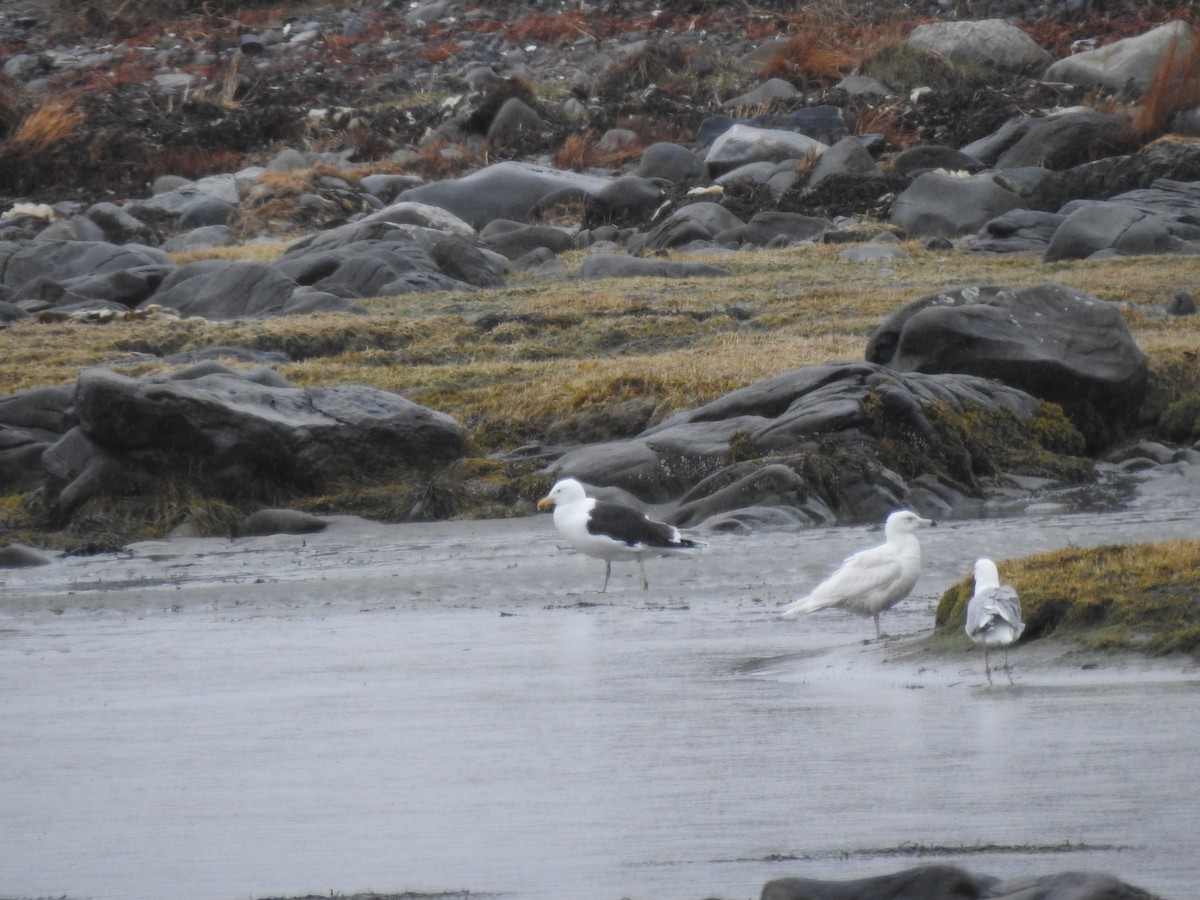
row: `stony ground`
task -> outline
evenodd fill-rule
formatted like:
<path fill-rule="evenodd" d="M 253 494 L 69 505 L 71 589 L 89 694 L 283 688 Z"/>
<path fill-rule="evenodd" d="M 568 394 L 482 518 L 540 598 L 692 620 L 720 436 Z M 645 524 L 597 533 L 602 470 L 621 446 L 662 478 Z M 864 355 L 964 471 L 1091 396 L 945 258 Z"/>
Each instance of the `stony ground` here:
<path fill-rule="evenodd" d="M 785 77 L 806 92 L 806 104 L 840 104 L 862 131 L 881 124 L 891 141 L 958 144 L 988 132 L 1017 111 L 1074 102 L 1080 97 L 1022 81 L 987 88 L 948 80 L 918 107 L 899 97 L 867 106 L 838 92 L 835 83 L 877 49 L 923 19 L 1010 16 L 1054 54 L 1141 32 L 1164 19 L 1197 14 L 1192 3 L 1088 4 L 1068 12 L 1060 4 L 990 0 L 972 5 L 932 1 L 873 3 L 851 0 L 808 7 L 769 2 L 729 4 L 694 0 L 660 3 L 462 2 L 437 15 L 436 4 L 383 3 L 353 8 L 327 2 L 191 4 L 184 0 L 72 3 L 0 2 L 0 57 L 8 74 L 0 75 L 0 201 L 120 198 L 145 195 L 151 182 L 164 173 L 196 177 L 265 162 L 284 145 L 325 154 L 342 166 L 390 167 L 435 179 L 500 158 L 541 159 L 570 168 L 584 163 L 617 170 L 653 140 L 690 141 L 703 117 L 720 111 L 720 102 L 762 81 L 764 70 L 748 70 L 737 61 L 770 38 L 797 40 L 799 56 L 776 64 L 771 74 Z M 465 92 L 470 71 L 489 65 L 501 78 L 476 100 L 466 134 L 445 154 L 446 142 L 430 138 L 447 117 L 446 98 Z M 492 114 L 513 95 L 536 101 L 548 124 L 539 132 L 499 146 L 483 141 Z M 594 141 L 611 127 L 630 128 L 640 140 L 627 154 L 598 153 Z M 556 112 L 570 95 L 582 101 L 584 113 L 569 121 Z M 831 212 L 854 198 L 831 197 L 820 211 Z"/>

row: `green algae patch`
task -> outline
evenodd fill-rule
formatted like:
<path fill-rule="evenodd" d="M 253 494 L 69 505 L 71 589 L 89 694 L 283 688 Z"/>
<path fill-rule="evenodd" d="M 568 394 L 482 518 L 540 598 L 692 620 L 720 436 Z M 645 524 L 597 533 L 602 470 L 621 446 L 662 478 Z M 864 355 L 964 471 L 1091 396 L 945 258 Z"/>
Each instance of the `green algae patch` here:
<path fill-rule="evenodd" d="M 969 492 L 979 492 L 981 478 L 993 478 L 1011 474 L 1048 478 L 1068 484 L 1083 484 L 1094 478 L 1094 462 L 1083 455 L 1086 441 L 1057 404 L 1042 402 L 1034 415 L 1024 420 L 1009 410 L 968 404 L 958 407 L 940 400 L 927 405 L 922 410 L 927 428 L 926 436 L 909 433 L 895 434 L 884 404 L 878 395 L 872 395 L 862 405 L 879 439 L 881 461 L 908 479 L 931 472 Z"/>

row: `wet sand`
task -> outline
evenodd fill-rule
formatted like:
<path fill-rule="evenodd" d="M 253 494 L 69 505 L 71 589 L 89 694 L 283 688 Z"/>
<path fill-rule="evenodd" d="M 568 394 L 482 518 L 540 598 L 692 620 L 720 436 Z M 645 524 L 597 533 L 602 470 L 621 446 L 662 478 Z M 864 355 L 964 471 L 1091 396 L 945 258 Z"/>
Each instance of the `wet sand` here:
<path fill-rule="evenodd" d="M 319 535 L 146 543 L 123 555 L 63 560 L 45 568 L 4 572 L 0 621 L 0 683 L 4 684 L 0 895 L 207 900 L 303 894 L 459 890 L 533 900 L 752 898 L 773 877 L 855 878 L 937 861 L 1003 877 L 1077 869 L 1104 871 L 1169 898 L 1191 897 L 1200 869 L 1193 847 L 1200 823 L 1194 756 L 1200 733 L 1200 671 L 1188 660 L 1086 654 L 1046 640 L 1012 651 L 1014 684 L 986 685 L 980 654 L 963 638 L 961 653 L 920 652 L 939 594 L 985 552 L 1002 560 L 1055 546 L 1195 536 L 1195 503 L 1173 488 L 1124 513 L 1068 515 L 1049 507 L 1019 518 L 945 523 L 921 535 L 927 564 L 913 597 L 882 619 L 892 638 L 873 642 L 871 621 L 832 611 L 783 622 L 777 609 L 879 535 L 859 529 L 712 537 L 702 558 L 649 561 L 650 592 L 640 591 L 634 565 L 616 565 L 608 594 L 597 594 L 604 566 L 560 547 L 549 518 L 387 527 L 343 518 Z"/>

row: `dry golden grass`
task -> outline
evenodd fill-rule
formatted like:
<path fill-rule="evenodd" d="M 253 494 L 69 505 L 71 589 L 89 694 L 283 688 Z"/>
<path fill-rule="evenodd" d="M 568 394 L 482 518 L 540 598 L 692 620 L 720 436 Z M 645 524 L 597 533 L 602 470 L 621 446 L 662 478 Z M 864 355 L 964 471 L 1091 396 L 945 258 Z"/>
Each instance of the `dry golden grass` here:
<path fill-rule="evenodd" d="M 83 116 L 73 98 L 52 98 L 37 107 L 20 123 L 11 140 L 13 144 L 20 146 L 28 152 L 38 152 L 54 146 L 73 134 L 83 121 Z"/>
<path fill-rule="evenodd" d="M 1194 261 L 1187 257 L 1131 257 L 1091 262 L 1044 263 L 1029 257 L 1010 258 L 931 253 L 907 244 L 911 258 L 880 267 L 839 261 L 836 246 L 719 256 L 709 261 L 731 268 L 734 277 L 686 280 L 542 281 L 518 275 L 507 288 L 469 294 L 433 294 L 368 300 L 368 316 L 332 315 L 218 323 L 145 319 L 104 325 L 24 323 L 0 331 L 0 393 L 72 382 L 87 365 L 109 365 L 134 376 L 161 370 L 163 355 L 218 345 L 238 345 L 287 353 L 293 361 L 279 368 L 297 386 L 358 382 L 390 390 L 455 416 L 468 428 L 482 451 L 543 439 L 547 430 L 565 418 L 599 412 L 616 401 L 634 398 L 653 405 L 655 419 L 788 369 L 835 360 L 862 359 L 868 334 L 888 313 L 929 292 L 964 284 L 1067 284 L 1119 305 L 1138 343 L 1170 381 L 1167 396 L 1198 389 L 1194 356 L 1200 352 L 1200 317 L 1169 319 L 1160 310 L 1178 288 L 1195 289 Z M 206 255 L 268 260 L 282 245 L 209 251 Z"/>

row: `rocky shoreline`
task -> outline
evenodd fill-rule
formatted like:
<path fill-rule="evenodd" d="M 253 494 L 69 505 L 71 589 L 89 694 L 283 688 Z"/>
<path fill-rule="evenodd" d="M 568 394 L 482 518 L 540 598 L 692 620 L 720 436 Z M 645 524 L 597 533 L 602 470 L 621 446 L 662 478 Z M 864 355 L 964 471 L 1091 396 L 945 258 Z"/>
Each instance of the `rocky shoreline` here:
<path fill-rule="evenodd" d="M 3 13 L 11 51 L 3 63 L 10 109 L 20 112 L 0 146 L 10 194 L 0 225 L 0 318 L 9 323 L 149 317 L 211 321 L 360 310 L 360 299 L 495 289 L 522 269 L 551 278 L 727 278 L 722 253 L 846 243 L 845 258 L 883 263 L 907 256 L 901 237 L 938 252 L 1031 255 L 1046 261 L 1144 254 L 1194 255 L 1200 248 L 1200 149 L 1186 76 L 1199 61 L 1186 9 L 1156 8 L 1136 35 L 1074 38 L 1061 58 L 1029 36 L 1048 32 L 1045 18 L 905 20 L 901 38 L 828 59 L 810 21 L 771 7 L 745 11 L 742 29 L 703 4 L 587 10 L 479 7 L 438 1 L 403 10 L 306 8 L 180 19 L 116 42 L 54 43 L 59 24 L 11 7 Z M 975 286 L 918 299 L 875 330 L 863 364 L 799 370 L 759 384 L 619 442 L 511 447 L 509 459 L 542 462 L 546 478 L 569 473 L 643 503 L 672 504 L 677 522 L 733 528 L 877 520 L 881 510 L 909 503 L 941 515 L 972 508 L 996 477 L 1077 484 L 1094 478 L 1096 457 L 1134 466 L 1194 459 L 1196 451 L 1135 442 L 1146 421 L 1146 360 L 1108 303 L 1050 284 L 1032 291 Z M 76 386 L 14 394 L 0 402 L 0 486 L 36 493 L 53 518 L 69 517 L 86 500 L 174 483 L 238 501 L 295 496 L 391 457 L 434 469 L 466 453 L 465 434 L 442 414 L 386 397 L 360 398 L 353 416 L 312 418 L 322 402 L 273 373 L 270 357 L 214 346 L 210 357 L 145 380 L 88 372 Z M 168 171 L 143 184 L 95 181 L 113 127 L 151 147 L 160 167 L 181 158 L 149 140 L 186 139 L 208 167 L 229 152 L 205 143 L 229 122 L 247 143 L 246 119 L 269 94 L 271 113 L 301 130 L 263 133 L 239 155 L 262 160 L 232 172 Z M 177 263 L 177 254 L 240 246 L 267 238 L 289 242 L 273 262 L 218 257 Z M 977 130 L 944 145 L 934 120 L 967 86 L 973 99 L 960 108 Z M 77 162 L 75 189 L 93 198 L 49 203 L 42 174 Z M 1168 315 L 1189 314 L 1192 284 L 1181 284 Z M 198 110 L 223 116 L 189 138 Z M 567 251 L 584 251 L 576 272 L 562 262 Z M 1005 386 L 997 398 L 977 378 Z M 1051 104 L 1019 111 L 1018 99 Z M 437 42 L 455 50 L 434 61 Z"/>

